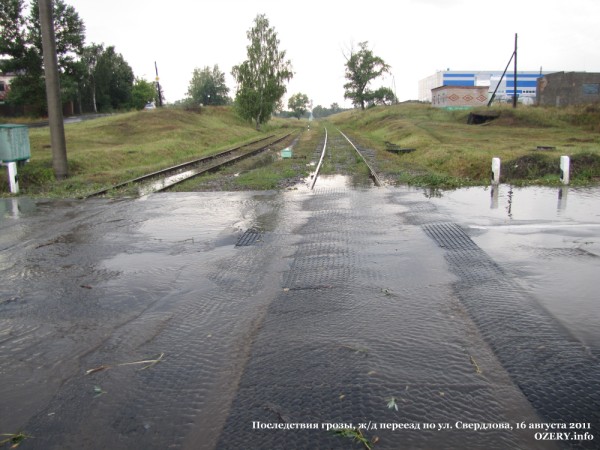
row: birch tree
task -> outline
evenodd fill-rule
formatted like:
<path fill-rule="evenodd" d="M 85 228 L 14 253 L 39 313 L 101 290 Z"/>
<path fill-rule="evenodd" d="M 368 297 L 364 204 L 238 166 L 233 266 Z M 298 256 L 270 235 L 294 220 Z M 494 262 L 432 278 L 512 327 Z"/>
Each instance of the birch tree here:
<path fill-rule="evenodd" d="M 258 131 L 261 124 L 267 122 L 275 111 L 286 91 L 285 83 L 293 77 L 290 60 L 286 60 L 286 51 L 278 49 L 280 42 L 273 27 L 270 28 L 268 18 L 264 14 L 256 16 L 253 27 L 246 33 L 250 43 L 247 47 L 247 60 L 239 65 L 233 67 L 232 74 L 237 83 L 236 106 L 240 115 L 244 118 L 254 122 Z"/>

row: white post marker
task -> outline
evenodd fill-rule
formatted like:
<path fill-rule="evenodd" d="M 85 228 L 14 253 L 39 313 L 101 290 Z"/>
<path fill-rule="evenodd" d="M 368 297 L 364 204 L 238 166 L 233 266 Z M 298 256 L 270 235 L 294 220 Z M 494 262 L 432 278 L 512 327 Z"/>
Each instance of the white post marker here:
<path fill-rule="evenodd" d="M 560 159 L 560 164 L 561 174 L 560 178 L 563 184 L 568 185 L 570 180 L 570 160 L 569 156 L 561 156 Z"/>
<path fill-rule="evenodd" d="M 500 174 L 501 162 L 500 158 L 496 157 L 495 156 L 492 160 L 492 183 L 497 185 L 500 181 Z"/>
<path fill-rule="evenodd" d="M 10 188 L 10 192 L 18 195 L 19 189 L 17 170 L 17 166 L 16 162 L 7 162 L 9 163 L 4 163 L 7 165 L 8 169 L 8 175 Z"/>

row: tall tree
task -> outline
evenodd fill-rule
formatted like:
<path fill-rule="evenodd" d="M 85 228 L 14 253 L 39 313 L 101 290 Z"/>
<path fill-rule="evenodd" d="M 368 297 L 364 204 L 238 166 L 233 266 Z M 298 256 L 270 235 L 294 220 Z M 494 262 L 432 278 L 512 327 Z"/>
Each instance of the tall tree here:
<path fill-rule="evenodd" d="M 228 95 L 229 89 L 225 83 L 225 73 L 220 71 L 217 64 L 212 69 L 207 65 L 203 69 L 195 68 L 193 72 L 192 78 L 189 84 L 187 95 L 197 104 L 210 105 L 224 105 L 230 102 Z"/>
<path fill-rule="evenodd" d="M 131 106 L 136 109 L 142 110 L 148 102 L 157 102 L 158 92 L 154 84 L 140 78 L 136 78 L 132 90 L 132 95 Z"/>
<path fill-rule="evenodd" d="M 96 69 L 98 61 L 104 50 L 103 44 L 96 44 L 92 43 L 91 45 L 84 47 L 81 58 L 82 65 L 84 73 L 83 76 L 82 89 L 86 89 L 91 99 L 92 107 L 94 113 L 98 112 L 96 97 Z"/>
<path fill-rule="evenodd" d="M 0 55 L 5 55 L 12 58 L 0 61 L 2 62 L 1 70 L 7 72 L 12 72 L 20 68 L 17 63 L 23 58 L 27 49 L 27 38 L 26 21 L 22 13 L 24 5 L 22 0 L 0 0 Z"/>
<path fill-rule="evenodd" d="M 108 110 L 124 108 L 129 106 L 131 101 L 134 78 L 133 70 L 125 60 L 122 55 L 116 52 L 114 46 L 109 46 L 106 50 L 99 55 L 94 73 L 94 77 L 96 86 L 98 110 Z"/>
<path fill-rule="evenodd" d="M 279 49 L 279 41 L 274 28 L 270 27 L 268 20 L 264 14 L 255 17 L 254 26 L 246 33 L 250 43 L 247 47 L 247 60 L 241 64 L 233 67 L 232 73 L 238 84 L 236 96 L 236 105 L 241 116 L 246 119 L 254 122 L 258 131 L 260 124 L 267 122 L 278 106 L 282 97 L 286 91 L 285 82 L 293 77 L 290 60 L 285 60 L 286 52 Z"/>
<path fill-rule="evenodd" d="M 10 57 L 2 63 L 2 70 L 17 73 L 16 79 L 12 80 L 9 101 L 19 104 L 27 104 L 43 110 L 46 104 L 42 55 L 43 55 L 38 2 L 32 2 L 29 16 L 25 16 L 23 12 L 24 6 L 23 0 L 0 0 L 0 55 Z M 54 30 L 56 38 L 56 50 L 61 81 L 61 85 L 69 87 L 78 82 L 73 79 L 77 71 L 76 61 L 83 48 L 85 32 L 85 25 L 74 8 L 68 5 L 62 0 L 53 0 L 53 8 Z M 63 89 L 63 100 L 72 100 L 74 93 L 74 89 Z"/>
<path fill-rule="evenodd" d="M 307 112 L 309 101 L 307 94 L 297 93 L 290 97 L 288 101 L 288 108 L 293 111 L 293 115 L 299 119 Z"/>
<path fill-rule="evenodd" d="M 376 78 L 389 71 L 390 67 L 381 58 L 374 55 L 372 51 L 368 48 L 368 42 L 360 42 L 358 51 L 352 49 L 346 63 L 346 71 L 345 76 L 348 81 L 344 86 L 345 90 L 345 98 L 351 99 L 355 106 L 360 106 L 364 111 L 365 103 L 373 96 L 368 87 L 369 83 Z"/>

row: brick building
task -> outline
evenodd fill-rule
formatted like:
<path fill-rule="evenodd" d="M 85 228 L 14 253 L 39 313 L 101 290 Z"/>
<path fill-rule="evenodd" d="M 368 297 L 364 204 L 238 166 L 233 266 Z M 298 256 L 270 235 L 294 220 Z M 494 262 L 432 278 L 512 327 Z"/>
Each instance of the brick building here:
<path fill-rule="evenodd" d="M 436 107 L 452 109 L 453 108 L 468 108 L 473 107 L 486 106 L 488 101 L 488 87 L 484 86 L 441 86 L 431 90 L 432 101 L 432 106 Z"/>
<path fill-rule="evenodd" d="M 536 104 L 543 106 L 564 106 L 596 103 L 600 103 L 600 73 L 574 72 L 557 72 L 555 73 L 547 74 L 537 80 L 537 89 Z"/>

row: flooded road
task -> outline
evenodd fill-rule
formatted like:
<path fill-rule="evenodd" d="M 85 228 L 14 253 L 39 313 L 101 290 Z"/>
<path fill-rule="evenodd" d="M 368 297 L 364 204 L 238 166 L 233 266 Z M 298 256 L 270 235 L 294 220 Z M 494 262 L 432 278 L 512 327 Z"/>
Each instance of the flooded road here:
<path fill-rule="evenodd" d="M 20 449 L 364 448 L 356 432 L 379 448 L 561 448 L 560 443 L 538 440 L 531 429 L 519 429 L 516 424 L 565 421 L 598 422 L 598 310 L 594 288 L 600 262 L 598 191 L 571 191 L 519 190 L 501 186 L 496 200 L 489 190 L 462 190 L 439 193 L 402 188 L 368 189 L 341 178 L 324 178 L 312 192 L 157 194 L 135 200 L 41 201 L 8 198 L 0 201 L 0 399 L 0 433 L 23 431 L 27 436 Z M 419 424 L 419 429 L 392 429 L 391 424 Z M 496 424 L 483 431 L 473 431 L 472 423 Z M 548 355 L 550 341 L 560 357 Z M 576 440 L 577 446 L 592 448 L 587 441 Z M 503 294 L 487 294 L 488 286 Z M 562 409 L 564 397 L 574 398 Z"/>
<path fill-rule="evenodd" d="M 491 189 L 473 188 L 445 192 L 439 197 L 431 196 L 431 202 L 464 227 L 473 240 L 507 270 L 513 273 L 518 280 L 548 311 L 597 354 L 600 354 L 600 300 L 594 280 L 600 273 L 600 189 L 548 188 L 514 188 L 502 184 L 495 192 Z"/>

